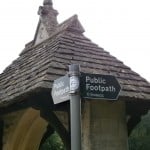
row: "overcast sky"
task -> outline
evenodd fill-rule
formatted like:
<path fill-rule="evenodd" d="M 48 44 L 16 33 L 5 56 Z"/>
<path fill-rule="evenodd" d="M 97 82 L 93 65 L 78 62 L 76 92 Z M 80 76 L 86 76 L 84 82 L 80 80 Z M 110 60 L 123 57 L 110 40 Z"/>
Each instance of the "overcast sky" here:
<path fill-rule="evenodd" d="M 149 81 L 150 81 L 150 15 L 150 0 L 53 0 L 54 8 L 58 10 L 59 14 L 58 21 L 61 22 L 73 15 L 76 14 L 78 15 L 80 21 L 85 29 L 85 35 L 101 47 L 102 47 L 130 67 L 136 72 Z M 33 39 L 38 22 L 39 16 L 37 15 L 38 7 L 43 4 L 43 0 L 2 0 L 0 3 L 0 69 L 0 73 L 15 59 L 17 58 L 20 52 L 24 49 L 24 45 Z"/>

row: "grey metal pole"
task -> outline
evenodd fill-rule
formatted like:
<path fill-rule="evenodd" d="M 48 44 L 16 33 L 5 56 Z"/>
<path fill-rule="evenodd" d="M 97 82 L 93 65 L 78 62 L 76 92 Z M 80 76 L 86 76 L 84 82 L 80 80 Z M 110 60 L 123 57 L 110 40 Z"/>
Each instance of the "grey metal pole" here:
<path fill-rule="evenodd" d="M 80 92 L 80 86 L 79 75 L 80 77 L 79 65 L 73 64 L 74 65 L 70 65 L 69 68 L 70 85 L 70 115 L 71 113 L 70 117 L 71 131 L 71 150 L 81 150 L 81 100 L 79 92 Z"/>

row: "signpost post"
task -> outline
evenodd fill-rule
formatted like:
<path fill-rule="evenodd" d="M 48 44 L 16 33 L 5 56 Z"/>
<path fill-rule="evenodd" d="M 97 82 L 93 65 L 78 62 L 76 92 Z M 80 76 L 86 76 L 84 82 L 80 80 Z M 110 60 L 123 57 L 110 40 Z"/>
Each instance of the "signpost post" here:
<path fill-rule="evenodd" d="M 80 87 L 79 78 L 80 74 L 79 69 L 79 65 L 70 65 L 69 68 L 70 85 L 70 110 L 71 116 L 70 114 L 71 132 L 71 150 L 81 150 L 81 103 L 80 96 L 79 91 L 80 93 L 80 89 L 79 85 Z"/>

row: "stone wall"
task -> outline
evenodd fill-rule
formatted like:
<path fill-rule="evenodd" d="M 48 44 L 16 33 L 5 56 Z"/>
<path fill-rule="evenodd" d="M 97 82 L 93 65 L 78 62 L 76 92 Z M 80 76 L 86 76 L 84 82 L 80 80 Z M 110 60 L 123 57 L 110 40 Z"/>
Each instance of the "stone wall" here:
<path fill-rule="evenodd" d="M 128 142 L 126 122 L 125 105 L 126 104 L 122 101 L 117 101 L 113 102 L 107 101 L 96 101 L 92 100 L 90 101 L 86 101 L 84 108 L 83 115 L 83 123 L 82 121 L 83 126 L 82 131 L 83 135 L 82 150 L 128 150 Z"/>
<path fill-rule="evenodd" d="M 25 111 L 26 110 L 20 110 L 22 111 L 13 112 L 3 116 L 4 123 L 3 136 L 3 150 L 5 150 L 9 148 L 10 147 L 8 143 L 9 139 L 10 141 L 11 139 L 10 140 L 11 136 L 16 128 L 16 126 L 18 123 L 18 122 Z"/>

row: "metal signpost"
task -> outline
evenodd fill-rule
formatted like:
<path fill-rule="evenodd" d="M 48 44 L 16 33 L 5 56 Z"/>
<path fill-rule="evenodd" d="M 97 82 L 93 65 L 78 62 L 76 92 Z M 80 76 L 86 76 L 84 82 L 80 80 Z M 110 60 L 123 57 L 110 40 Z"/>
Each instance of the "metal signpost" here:
<path fill-rule="evenodd" d="M 79 66 L 80 65 L 70 65 L 69 68 L 70 84 L 70 113 L 71 113 L 70 117 L 71 123 L 70 121 L 71 125 L 71 150 L 81 150 L 81 106 L 80 93 L 79 95 L 80 90 L 79 75 L 80 77 Z"/>
<path fill-rule="evenodd" d="M 59 78 L 55 80 L 52 89 L 52 95 L 54 103 L 55 104 L 57 104 L 66 101 L 70 99 L 70 114 L 71 134 L 71 150 L 81 150 L 81 103 L 80 92 L 82 97 L 82 98 L 91 99 L 98 99 L 113 100 L 117 100 L 121 89 L 121 87 L 117 80 L 114 76 L 107 75 L 91 74 L 80 73 L 79 65 L 75 64 L 71 64 L 73 65 L 69 65 L 69 74 L 65 76 Z"/>
<path fill-rule="evenodd" d="M 69 66 L 69 75 L 64 76 L 59 78 L 54 81 L 51 94 L 55 105 L 56 104 L 66 101 L 70 99 L 70 115 L 71 133 L 71 150 L 81 150 L 81 107 L 80 88 L 80 76 L 79 65 L 74 64 Z"/>

